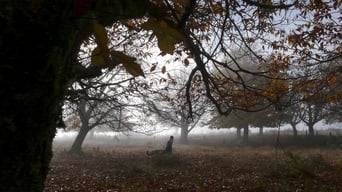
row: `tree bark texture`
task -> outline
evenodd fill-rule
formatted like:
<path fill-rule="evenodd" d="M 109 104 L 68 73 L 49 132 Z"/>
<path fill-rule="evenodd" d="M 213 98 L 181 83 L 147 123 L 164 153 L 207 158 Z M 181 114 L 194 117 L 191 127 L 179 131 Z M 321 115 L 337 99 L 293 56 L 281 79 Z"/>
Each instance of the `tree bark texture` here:
<path fill-rule="evenodd" d="M 93 1 L 47 0 L 34 1 L 30 0 L 21 1 L 0 1 L 0 95 L 1 99 L 0 108 L 0 191 L 30 192 L 43 191 L 45 179 L 49 169 L 49 165 L 52 155 L 51 149 L 56 127 L 56 123 L 61 104 L 64 98 L 66 88 L 75 76 L 71 72 L 76 60 L 80 45 L 90 34 L 92 28 L 90 16 L 84 15 L 90 8 L 99 22 L 108 26 L 118 19 L 140 17 L 146 13 L 148 0 L 119 0 L 111 1 L 103 0 Z M 79 5 L 79 3 L 89 3 L 86 5 Z"/>
<path fill-rule="evenodd" d="M 71 69 L 72 63 L 78 51 L 79 44 L 76 37 L 76 30 L 72 26 L 71 4 L 63 1 L 43 1 L 35 8 L 32 1 L 0 1 L 0 55 L 1 59 L 0 68 L 0 95 L 1 99 L 0 112 L 0 191 L 10 192 L 14 191 L 19 192 L 42 191 L 44 187 L 44 181 L 49 169 L 49 163 L 52 156 L 51 146 L 55 133 L 58 114 Z"/>

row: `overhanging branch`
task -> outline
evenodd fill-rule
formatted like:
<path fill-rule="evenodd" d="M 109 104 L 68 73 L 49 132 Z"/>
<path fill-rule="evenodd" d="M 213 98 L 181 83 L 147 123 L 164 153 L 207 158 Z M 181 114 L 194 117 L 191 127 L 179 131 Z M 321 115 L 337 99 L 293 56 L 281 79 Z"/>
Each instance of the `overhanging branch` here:
<path fill-rule="evenodd" d="M 294 3 L 290 4 L 270 4 L 262 3 L 258 1 L 248 0 L 242 0 L 246 3 L 250 5 L 256 6 L 260 8 L 267 9 L 287 9 L 293 6 L 296 2 L 296 0 Z"/>

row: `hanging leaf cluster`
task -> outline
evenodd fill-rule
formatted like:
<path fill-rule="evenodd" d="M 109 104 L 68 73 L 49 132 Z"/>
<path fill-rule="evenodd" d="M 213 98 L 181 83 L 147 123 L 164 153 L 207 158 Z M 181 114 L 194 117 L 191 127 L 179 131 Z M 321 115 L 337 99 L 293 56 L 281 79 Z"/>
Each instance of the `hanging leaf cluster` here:
<path fill-rule="evenodd" d="M 184 40 L 184 36 L 180 31 L 173 27 L 165 21 L 163 20 L 149 19 L 148 21 L 144 23 L 141 27 L 146 30 L 151 30 L 153 31 L 153 35 L 157 37 L 158 41 L 158 46 L 159 48 L 162 52 L 162 54 L 172 54 L 175 49 L 175 45 L 178 43 L 182 42 Z"/>
<path fill-rule="evenodd" d="M 95 20 L 93 23 L 93 30 L 97 46 L 93 51 L 91 55 L 91 61 L 92 65 L 97 67 L 104 68 L 108 68 L 106 67 L 112 68 L 116 66 L 121 63 L 123 65 L 127 72 L 136 77 L 139 76 L 143 76 L 144 78 L 144 73 L 139 64 L 137 62 L 136 64 L 136 59 L 121 52 L 113 50 L 114 51 L 110 51 L 108 47 L 108 39 L 107 32 L 104 26 Z"/>

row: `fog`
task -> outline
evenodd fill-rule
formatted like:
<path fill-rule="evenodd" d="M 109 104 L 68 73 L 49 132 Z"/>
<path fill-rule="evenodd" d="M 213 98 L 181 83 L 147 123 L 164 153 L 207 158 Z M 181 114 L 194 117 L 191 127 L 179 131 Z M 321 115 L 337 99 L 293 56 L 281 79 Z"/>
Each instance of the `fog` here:
<path fill-rule="evenodd" d="M 100 129 L 95 129 L 89 132 L 83 143 L 82 148 L 84 149 L 109 150 L 128 149 L 126 148 L 154 149 L 163 148 L 170 135 L 175 136 L 175 146 L 180 135 L 180 129 L 171 129 L 159 132 L 152 135 L 148 135 L 140 133 L 129 132 L 121 133 Z M 211 129 L 203 127 L 194 129 L 189 133 L 188 138 L 190 144 L 198 144 L 205 145 L 221 143 L 222 144 L 231 144 L 239 142 L 236 136 L 236 129 L 233 128 L 229 129 Z M 58 129 L 52 146 L 54 150 L 69 150 L 78 133 L 77 131 L 66 131 L 62 129 Z M 321 122 L 315 125 L 315 131 L 320 134 L 327 134 L 327 132 L 331 133 L 334 135 L 341 135 L 342 131 L 341 129 L 341 124 L 330 124 L 328 125 Z M 288 124 L 280 128 L 282 134 L 292 135 L 292 129 Z M 297 129 L 299 135 L 306 135 L 307 127 L 303 124 L 298 124 Z M 276 128 L 264 128 L 264 134 L 269 134 L 277 135 L 278 129 Z M 249 136 L 252 137 L 259 134 L 259 128 L 249 128 Z"/>

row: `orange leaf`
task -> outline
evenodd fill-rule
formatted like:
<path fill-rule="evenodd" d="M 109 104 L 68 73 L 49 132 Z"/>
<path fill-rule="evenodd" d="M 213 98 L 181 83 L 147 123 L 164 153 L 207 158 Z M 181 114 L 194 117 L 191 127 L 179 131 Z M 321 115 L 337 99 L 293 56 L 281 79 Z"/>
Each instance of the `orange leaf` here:
<path fill-rule="evenodd" d="M 143 70 L 141 69 L 140 65 L 135 62 L 136 59 L 135 58 L 124 54 L 124 53 L 117 51 L 111 51 L 112 57 L 114 57 L 120 61 L 123 65 L 127 72 L 136 77 L 138 76 L 142 76 L 145 77 L 144 74 Z"/>
<path fill-rule="evenodd" d="M 153 64 L 150 70 L 150 72 L 152 72 L 156 69 L 156 65 L 154 64 Z"/>
<path fill-rule="evenodd" d="M 100 49 L 105 53 L 103 54 L 109 54 L 109 51 L 107 46 L 108 42 L 108 39 L 106 30 L 104 26 L 100 24 L 96 21 L 94 21 L 93 24 L 93 30 L 95 38 L 95 40 Z"/>
<path fill-rule="evenodd" d="M 185 66 L 188 66 L 189 64 L 189 60 L 186 58 L 184 61 Z"/>
<path fill-rule="evenodd" d="M 166 67 L 164 65 L 162 68 L 162 73 L 165 73 L 166 71 Z"/>
<path fill-rule="evenodd" d="M 91 56 L 91 64 L 94 66 L 101 67 L 105 67 L 106 65 L 105 59 L 103 53 L 102 53 L 100 48 L 98 47 L 97 47 L 92 51 Z"/>

